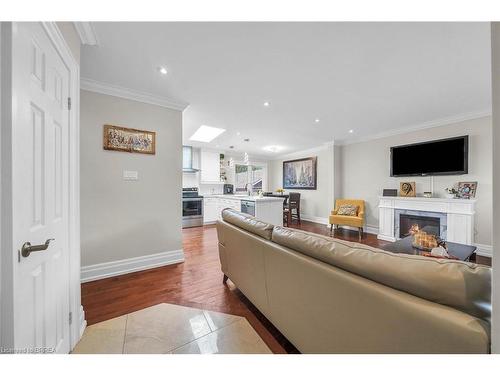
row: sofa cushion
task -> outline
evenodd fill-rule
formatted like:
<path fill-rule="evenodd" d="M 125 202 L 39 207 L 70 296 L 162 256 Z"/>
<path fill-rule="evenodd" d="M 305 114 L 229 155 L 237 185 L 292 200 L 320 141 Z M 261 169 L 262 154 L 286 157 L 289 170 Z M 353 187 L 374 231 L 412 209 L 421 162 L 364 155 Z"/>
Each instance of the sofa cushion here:
<path fill-rule="evenodd" d="M 222 219 L 225 221 L 245 230 L 268 240 L 270 240 L 272 236 L 273 225 L 268 223 L 263 222 L 256 219 L 255 217 L 248 214 L 242 213 L 230 208 L 227 208 L 222 211 Z"/>
<path fill-rule="evenodd" d="M 489 320 L 491 313 L 491 267 L 453 260 L 430 258 L 422 256 L 392 253 L 358 243 L 343 241 L 307 232 L 275 226 L 272 235 L 272 241 L 278 244 L 337 267 L 385 285 L 440 304 L 446 305 L 482 319 Z"/>

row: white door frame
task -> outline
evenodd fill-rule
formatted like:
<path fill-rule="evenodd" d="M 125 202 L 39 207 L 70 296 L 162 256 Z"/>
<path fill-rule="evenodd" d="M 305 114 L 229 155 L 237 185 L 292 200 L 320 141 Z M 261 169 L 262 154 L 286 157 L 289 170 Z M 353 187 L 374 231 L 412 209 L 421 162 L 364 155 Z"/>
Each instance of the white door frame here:
<path fill-rule="evenodd" d="M 0 163 L 2 179 L 0 189 L 1 198 L 0 245 L 0 276 L 0 298 L 2 302 L 0 313 L 0 347 L 12 347 L 13 335 L 13 326 L 12 270 L 15 262 L 13 248 L 20 244 L 13 244 L 12 233 L 12 167 L 9 149 L 12 145 L 11 133 L 12 121 L 12 88 L 10 84 L 12 56 L 12 23 L 3 22 L 0 38 L 2 77 L 1 96 L 2 100 L 0 108 L 1 117 L 0 140 L 1 144 Z M 70 344 L 71 350 L 80 339 L 86 324 L 81 303 L 80 276 L 80 227 L 79 134 L 79 97 L 80 81 L 79 64 L 73 56 L 70 49 L 55 22 L 41 22 L 43 27 L 57 52 L 70 72 L 70 87 L 71 106 L 69 122 L 69 232 L 69 257 L 70 267 L 69 276 L 70 313 L 72 317 L 72 323 L 70 327 Z"/>

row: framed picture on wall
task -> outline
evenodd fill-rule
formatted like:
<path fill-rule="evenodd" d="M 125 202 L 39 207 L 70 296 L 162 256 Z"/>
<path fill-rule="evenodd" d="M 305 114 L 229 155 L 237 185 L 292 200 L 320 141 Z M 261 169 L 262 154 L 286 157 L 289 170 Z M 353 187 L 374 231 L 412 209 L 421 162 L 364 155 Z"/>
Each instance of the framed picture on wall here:
<path fill-rule="evenodd" d="M 106 150 L 147 154 L 155 154 L 155 149 L 156 133 L 151 131 L 141 130 L 116 126 L 110 125 L 104 125 L 103 134 L 103 148 Z"/>
<path fill-rule="evenodd" d="M 283 189 L 302 189 L 317 190 L 317 157 L 309 157 L 307 158 L 285 161 L 283 163 Z"/>

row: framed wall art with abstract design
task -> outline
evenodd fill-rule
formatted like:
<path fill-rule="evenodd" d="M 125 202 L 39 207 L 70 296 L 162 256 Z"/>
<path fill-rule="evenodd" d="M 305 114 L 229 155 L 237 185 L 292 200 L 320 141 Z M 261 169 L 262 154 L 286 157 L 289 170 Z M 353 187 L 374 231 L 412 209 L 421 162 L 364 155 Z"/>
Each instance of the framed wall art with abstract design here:
<path fill-rule="evenodd" d="M 285 161 L 283 163 L 283 189 L 301 189 L 316 190 L 317 186 L 317 157 L 309 157 L 307 158 Z"/>

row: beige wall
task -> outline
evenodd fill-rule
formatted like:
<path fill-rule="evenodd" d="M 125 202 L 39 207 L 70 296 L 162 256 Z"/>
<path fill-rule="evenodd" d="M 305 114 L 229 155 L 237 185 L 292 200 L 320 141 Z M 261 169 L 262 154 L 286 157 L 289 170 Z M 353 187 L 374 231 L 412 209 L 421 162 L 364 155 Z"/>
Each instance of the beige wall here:
<path fill-rule="evenodd" d="M 491 117 L 487 117 L 454 124 L 353 144 L 342 146 L 340 167 L 341 193 L 345 198 L 359 198 L 367 201 L 366 216 L 368 226 L 378 227 L 378 198 L 384 188 L 399 188 L 399 182 L 404 181 L 415 181 L 418 195 L 430 190 L 430 177 L 412 177 L 398 178 L 390 177 L 390 147 L 398 145 L 462 135 L 469 135 L 469 174 L 460 176 L 434 176 L 434 196 L 444 196 L 444 189 L 461 181 L 478 181 L 475 232 L 475 242 L 484 245 L 491 245 L 492 229 L 492 134 Z"/>
<path fill-rule="evenodd" d="M 327 219 L 333 204 L 333 200 L 329 196 L 329 162 L 328 147 L 321 147 L 321 148 L 309 150 L 288 155 L 278 160 L 272 160 L 268 162 L 269 190 L 273 191 L 283 186 L 282 179 L 283 161 L 316 156 L 317 158 L 317 190 L 289 190 L 301 193 L 301 213 L 304 218 L 318 219 Z"/>
<path fill-rule="evenodd" d="M 182 249 L 181 227 L 182 149 L 182 113 L 179 111 L 81 90 L 81 262 L 83 266 Z M 156 131 L 156 155 L 148 155 L 102 150 L 103 124 L 111 124 L 134 128 Z M 125 181 L 122 177 L 124 170 L 133 170 L 139 173 L 139 181 Z"/>
<path fill-rule="evenodd" d="M 70 49 L 72 54 L 76 61 L 80 64 L 80 58 L 81 42 L 78 34 L 74 26 L 73 22 L 56 22 L 57 25 Z"/>

